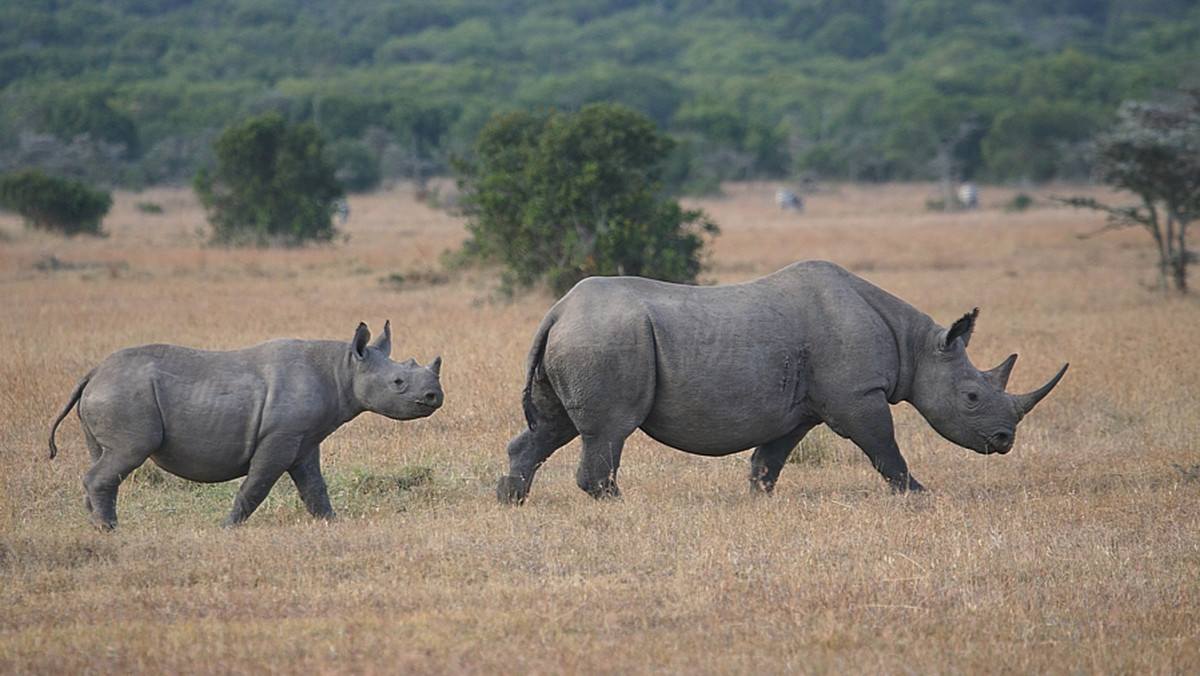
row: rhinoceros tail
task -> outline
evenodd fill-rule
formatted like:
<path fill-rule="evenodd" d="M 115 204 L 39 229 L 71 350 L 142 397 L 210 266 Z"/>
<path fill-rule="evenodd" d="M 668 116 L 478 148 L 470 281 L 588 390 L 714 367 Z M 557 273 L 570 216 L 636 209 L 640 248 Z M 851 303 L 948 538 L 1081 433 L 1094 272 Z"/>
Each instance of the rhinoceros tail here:
<path fill-rule="evenodd" d="M 91 373 L 80 380 L 72 392 L 68 401 L 55 419 L 50 430 L 49 441 L 49 456 L 51 460 L 56 457 L 58 450 L 55 441 L 55 434 L 58 426 L 76 404 L 79 400 L 85 387 L 91 379 Z"/>
<path fill-rule="evenodd" d="M 529 429 L 534 430 L 537 425 L 537 410 L 532 398 L 532 386 L 538 370 L 541 366 L 548 340 L 549 332 L 555 321 L 553 312 L 544 318 L 536 333 L 528 356 L 525 383 L 522 399 L 524 413 Z"/>

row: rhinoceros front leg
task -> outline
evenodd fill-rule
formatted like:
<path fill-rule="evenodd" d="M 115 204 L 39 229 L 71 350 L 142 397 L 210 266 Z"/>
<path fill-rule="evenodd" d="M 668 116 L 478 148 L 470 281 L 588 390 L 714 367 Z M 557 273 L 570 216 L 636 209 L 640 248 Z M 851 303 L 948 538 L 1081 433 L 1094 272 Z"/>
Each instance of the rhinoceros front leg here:
<path fill-rule="evenodd" d="M 336 515 L 330 503 L 327 486 L 320 469 L 320 459 L 319 448 L 315 448 L 312 452 L 308 453 L 305 459 L 292 467 L 288 471 L 306 508 L 313 517 L 329 520 L 334 519 Z"/>
<path fill-rule="evenodd" d="M 749 478 L 752 489 L 767 493 L 772 493 L 780 473 L 787 459 L 800 441 L 815 425 L 810 423 L 802 426 L 785 436 L 757 447 L 751 456 L 750 473 Z"/>
<path fill-rule="evenodd" d="M 509 458 L 509 470 L 507 475 L 500 478 L 497 488 L 497 498 L 501 503 L 512 504 L 521 504 L 526 499 L 535 474 L 542 464 L 558 449 L 578 436 L 578 432 L 564 413 L 560 418 L 540 421 L 535 428 L 524 430 L 510 441 L 507 450 Z"/>
<path fill-rule="evenodd" d="M 283 441 L 268 439 L 261 441 L 252 458 L 247 475 L 239 490 L 229 514 L 222 524 L 225 527 L 237 526 L 247 519 L 258 507 L 284 472 L 290 468 L 298 454 L 295 447 L 299 443 L 291 440 Z"/>
<path fill-rule="evenodd" d="M 924 491 L 924 487 L 910 475 L 906 462 L 902 456 L 895 440 L 893 421 L 889 404 L 884 393 L 877 390 L 865 395 L 851 407 L 851 414 L 838 421 L 839 432 L 853 441 L 868 457 L 877 471 L 881 474 L 895 492 Z"/>

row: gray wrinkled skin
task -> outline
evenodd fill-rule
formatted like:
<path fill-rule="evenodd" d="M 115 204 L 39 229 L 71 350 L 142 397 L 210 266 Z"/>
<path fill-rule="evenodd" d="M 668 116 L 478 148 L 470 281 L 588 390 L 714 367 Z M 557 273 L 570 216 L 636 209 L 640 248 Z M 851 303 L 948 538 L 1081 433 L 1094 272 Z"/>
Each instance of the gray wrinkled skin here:
<path fill-rule="evenodd" d="M 54 438 L 57 427 L 76 404 L 93 463 L 83 477 L 90 522 L 105 531 L 117 526 L 115 503 L 120 482 L 149 458 L 167 472 L 196 482 L 220 482 L 246 476 L 224 525 L 235 526 L 251 515 L 285 471 L 291 476 L 309 513 L 328 520 L 335 516 L 320 468 L 320 443 L 331 433 L 366 410 L 402 421 L 431 415 L 444 401 L 439 379 L 440 357 L 424 368 L 410 361 L 392 362 L 390 322 L 373 344 L 366 324 L 360 324 L 351 341 L 277 339 L 242 349 L 216 352 L 159 344 L 123 349 L 108 356 L 80 381 L 51 427 L 49 442 L 51 459 L 58 453 Z"/>
<path fill-rule="evenodd" d="M 559 448 L 579 435 L 583 446 L 576 483 L 594 497 L 618 496 L 616 477 L 624 441 L 637 427 L 664 444 L 693 454 L 721 456 L 753 448 L 750 481 L 755 489 L 770 493 L 789 454 L 808 431 L 821 422 L 858 445 L 895 491 L 924 489 L 910 474 L 895 440 L 890 405 L 908 400 L 943 437 L 980 453 L 1007 453 L 1012 447 L 1017 423 L 1055 386 L 1067 367 L 1036 392 L 1016 395 L 1003 392 L 1016 355 L 986 373 L 972 366 L 965 352 L 978 311 L 966 315 L 947 330 L 908 304 L 830 262 L 799 262 L 768 276 L 741 284 L 707 287 L 679 285 L 631 277 L 584 279 L 551 309 L 538 328 L 528 359 L 524 403 L 528 427 L 508 444 L 509 474 L 500 479 L 496 494 L 501 502 L 520 503 L 526 498 L 537 469 Z"/>

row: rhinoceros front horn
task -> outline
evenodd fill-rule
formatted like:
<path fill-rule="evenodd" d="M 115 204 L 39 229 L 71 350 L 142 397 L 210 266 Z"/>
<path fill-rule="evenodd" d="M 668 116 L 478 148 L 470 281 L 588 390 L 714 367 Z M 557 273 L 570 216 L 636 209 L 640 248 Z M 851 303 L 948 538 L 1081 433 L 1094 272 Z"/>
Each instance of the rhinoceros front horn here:
<path fill-rule="evenodd" d="M 1013 395 L 1016 401 L 1019 413 L 1023 417 L 1027 414 L 1056 386 L 1063 376 L 1068 368 L 1069 364 L 1065 364 L 1058 373 L 1048 382 L 1040 388 L 1034 391 L 1028 393 Z"/>

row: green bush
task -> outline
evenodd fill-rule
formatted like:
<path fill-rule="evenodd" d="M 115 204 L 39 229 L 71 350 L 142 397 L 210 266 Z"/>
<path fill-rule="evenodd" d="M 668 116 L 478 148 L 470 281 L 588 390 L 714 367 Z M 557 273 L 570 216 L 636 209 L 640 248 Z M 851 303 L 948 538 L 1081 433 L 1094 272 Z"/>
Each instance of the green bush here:
<path fill-rule="evenodd" d="M 679 282 L 693 282 L 700 271 L 704 235 L 715 235 L 719 230 L 700 210 L 686 210 L 662 196 L 661 169 L 674 143 L 658 132 L 650 118 L 622 106 L 595 103 L 575 113 L 515 112 L 494 116 L 480 133 L 473 160 L 454 161 L 471 238 L 464 250 L 469 254 L 498 259 L 508 267 L 506 285 L 527 287 L 542 282 L 561 294 L 582 278 L 593 275 L 638 275 Z"/>
<path fill-rule="evenodd" d="M 217 163 L 215 168 L 202 167 L 192 182 L 213 228 L 213 241 L 220 244 L 265 246 L 275 244 L 298 246 L 310 241 L 330 241 L 336 233 L 333 223 L 336 201 L 344 196 L 344 191 L 323 151 L 323 138 L 312 123 L 290 125 L 279 113 L 269 112 L 227 129 L 214 142 Z"/>
<path fill-rule="evenodd" d="M 29 170 L 23 172 L 0 175 L 0 205 L 15 211 L 24 218 L 28 227 L 70 235 L 81 234 L 101 235 L 101 221 L 112 206 L 112 195 L 105 191 L 91 188 L 81 180 L 48 175 L 38 170 Z"/>

